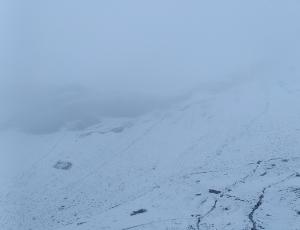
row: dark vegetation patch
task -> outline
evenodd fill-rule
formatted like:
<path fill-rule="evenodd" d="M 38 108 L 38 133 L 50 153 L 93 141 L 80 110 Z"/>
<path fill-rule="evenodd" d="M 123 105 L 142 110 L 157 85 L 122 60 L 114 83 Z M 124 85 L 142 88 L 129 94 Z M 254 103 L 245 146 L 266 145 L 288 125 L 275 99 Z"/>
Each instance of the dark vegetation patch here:
<path fill-rule="evenodd" d="M 72 165 L 72 163 L 67 161 L 57 161 L 55 165 L 53 167 L 56 169 L 63 170 L 67 170 L 71 169 Z"/>
<path fill-rule="evenodd" d="M 147 212 L 147 210 L 145 209 L 141 209 L 134 211 L 129 215 L 132 216 L 133 216 Z"/>

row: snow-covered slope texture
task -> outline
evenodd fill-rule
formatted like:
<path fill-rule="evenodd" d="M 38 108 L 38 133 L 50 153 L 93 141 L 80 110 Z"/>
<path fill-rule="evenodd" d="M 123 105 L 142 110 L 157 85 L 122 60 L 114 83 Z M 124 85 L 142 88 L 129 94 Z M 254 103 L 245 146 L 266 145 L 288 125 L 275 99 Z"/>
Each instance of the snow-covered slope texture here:
<path fill-rule="evenodd" d="M 191 98 L 167 109 L 154 112 L 135 119 L 103 119 L 102 122 L 84 131 L 63 131 L 54 134 L 40 135 L 32 135 L 6 131 L 1 132 L 1 170 L 0 229 L 7 230 L 148 230 L 212 230 L 243 229 L 300 230 L 300 83 L 297 77 L 284 77 L 280 78 L 236 79 L 216 85 L 194 94 Z"/>

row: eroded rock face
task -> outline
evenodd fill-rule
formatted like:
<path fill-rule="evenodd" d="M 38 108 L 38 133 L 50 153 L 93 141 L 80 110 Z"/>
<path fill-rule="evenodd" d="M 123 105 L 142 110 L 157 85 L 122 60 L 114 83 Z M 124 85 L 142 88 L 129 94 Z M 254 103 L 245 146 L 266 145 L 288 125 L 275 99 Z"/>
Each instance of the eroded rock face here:
<path fill-rule="evenodd" d="M 72 163 L 68 161 L 57 161 L 55 165 L 53 167 L 56 169 L 63 170 L 67 170 L 71 169 L 72 165 Z"/>

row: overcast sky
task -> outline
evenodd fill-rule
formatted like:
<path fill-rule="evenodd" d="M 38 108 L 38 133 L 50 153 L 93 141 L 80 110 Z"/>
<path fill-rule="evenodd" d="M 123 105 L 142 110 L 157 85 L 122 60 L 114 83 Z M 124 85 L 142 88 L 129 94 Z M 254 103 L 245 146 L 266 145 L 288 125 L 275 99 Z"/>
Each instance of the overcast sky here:
<path fill-rule="evenodd" d="M 142 114 L 166 103 L 173 98 L 186 93 L 202 84 L 226 79 L 233 75 L 251 73 L 258 66 L 268 63 L 268 68 L 275 68 L 279 62 L 288 65 L 298 64 L 300 49 L 300 2 L 296 0 L 254 0 L 250 1 L 232 0 L 211 0 L 207 1 L 197 0 L 184 1 L 170 0 L 112 0 L 108 1 L 94 0 L 0 0 L 0 67 L 1 95 L 0 120 L 2 124 L 32 132 L 49 132 L 56 131 L 70 121 L 83 120 L 87 125 L 104 116 L 134 116 Z"/>

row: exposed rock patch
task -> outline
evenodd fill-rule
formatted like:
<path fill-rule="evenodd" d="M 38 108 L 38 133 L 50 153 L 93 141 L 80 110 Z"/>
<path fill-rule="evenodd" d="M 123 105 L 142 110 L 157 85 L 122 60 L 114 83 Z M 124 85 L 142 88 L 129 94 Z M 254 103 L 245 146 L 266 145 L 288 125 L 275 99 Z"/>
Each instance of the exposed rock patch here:
<path fill-rule="evenodd" d="M 63 170 L 67 170 L 71 169 L 71 168 L 73 164 L 71 162 L 65 161 L 57 161 L 55 165 L 53 167 L 56 169 Z"/>

